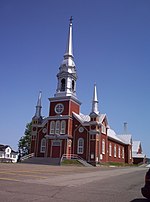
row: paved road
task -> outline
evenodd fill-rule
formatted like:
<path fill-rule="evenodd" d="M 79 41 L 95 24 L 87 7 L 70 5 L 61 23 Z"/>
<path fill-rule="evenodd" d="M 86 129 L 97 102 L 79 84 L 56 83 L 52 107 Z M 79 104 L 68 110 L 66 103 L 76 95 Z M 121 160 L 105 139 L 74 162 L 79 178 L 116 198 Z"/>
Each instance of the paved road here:
<path fill-rule="evenodd" d="M 110 168 L 98 167 L 94 168 L 76 167 L 68 167 L 42 166 L 27 164 L 0 164 L 0 202 L 24 202 L 28 201 L 35 202 L 33 201 L 46 202 L 50 201 L 59 202 L 121 202 L 144 202 L 148 201 L 141 196 L 140 190 L 143 185 L 144 181 L 144 176 L 147 168 Z"/>

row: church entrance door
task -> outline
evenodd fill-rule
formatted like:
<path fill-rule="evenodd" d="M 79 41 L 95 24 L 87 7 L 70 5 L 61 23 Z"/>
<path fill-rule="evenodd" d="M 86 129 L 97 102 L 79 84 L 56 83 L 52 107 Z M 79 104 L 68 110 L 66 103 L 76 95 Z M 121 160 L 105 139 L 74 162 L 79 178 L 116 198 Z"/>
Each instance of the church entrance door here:
<path fill-rule="evenodd" d="M 59 140 L 53 140 L 52 145 L 52 158 L 60 158 L 61 156 L 61 141 Z"/>

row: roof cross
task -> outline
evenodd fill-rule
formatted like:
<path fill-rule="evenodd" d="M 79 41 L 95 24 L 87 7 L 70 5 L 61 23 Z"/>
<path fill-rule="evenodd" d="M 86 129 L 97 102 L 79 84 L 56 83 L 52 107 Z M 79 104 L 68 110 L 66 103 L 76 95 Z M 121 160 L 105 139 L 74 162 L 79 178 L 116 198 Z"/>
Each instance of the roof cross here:
<path fill-rule="evenodd" d="M 70 23 L 72 23 L 73 19 L 71 15 L 70 19 Z"/>

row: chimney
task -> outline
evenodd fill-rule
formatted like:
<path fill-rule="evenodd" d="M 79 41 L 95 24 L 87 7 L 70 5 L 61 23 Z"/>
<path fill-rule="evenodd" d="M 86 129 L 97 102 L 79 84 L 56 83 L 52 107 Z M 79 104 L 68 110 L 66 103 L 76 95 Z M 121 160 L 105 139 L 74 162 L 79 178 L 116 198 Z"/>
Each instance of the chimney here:
<path fill-rule="evenodd" d="M 124 134 L 127 134 L 127 122 L 124 122 Z"/>

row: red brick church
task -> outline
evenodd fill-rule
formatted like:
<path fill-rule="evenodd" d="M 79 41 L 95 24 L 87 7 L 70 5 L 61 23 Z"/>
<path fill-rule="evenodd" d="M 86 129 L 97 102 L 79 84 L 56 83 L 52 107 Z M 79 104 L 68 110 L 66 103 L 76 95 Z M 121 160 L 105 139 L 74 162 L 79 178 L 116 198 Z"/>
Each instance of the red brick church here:
<path fill-rule="evenodd" d="M 76 95 L 76 86 L 77 78 L 76 65 L 75 65 L 72 47 L 72 19 L 70 19 L 69 28 L 68 38 L 67 43 L 67 48 L 62 62 L 59 68 L 59 71 L 57 75 L 57 87 L 56 92 L 53 97 L 49 98 L 50 103 L 49 112 L 49 116 L 46 118 L 42 118 L 41 111 L 41 92 L 40 92 L 37 103 L 35 115 L 32 119 L 32 132 L 31 149 L 31 153 L 34 153 L 35 157 L 51 158 L 61 158 L 64 153 L 68 156 L 77 155 L 82 158 L 89 163 L 93 165 L 103 162 L 117 162 L 132 163 L 132 140 L 131 135 L 117 135 L 109 126 L 107 119 L 106 114 L 101 114 L 98 108 L 98 101 L 96 85 L 94 85 L 94 91 L 92 101 L 92 108 L 88 115 L 85 115 L 80 112 L 80 107 L 81 103 L 78 99 Z"/>

